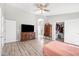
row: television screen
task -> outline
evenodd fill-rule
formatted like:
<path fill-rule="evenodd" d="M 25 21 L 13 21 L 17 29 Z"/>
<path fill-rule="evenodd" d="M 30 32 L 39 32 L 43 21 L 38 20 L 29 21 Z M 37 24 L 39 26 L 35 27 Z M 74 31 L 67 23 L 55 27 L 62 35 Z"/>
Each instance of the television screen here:
<path fill-rule="evenodd" d="M 21 27 L 21 32 L 34 32 L 34 25 L 28 25 L 22 24 Z"/>

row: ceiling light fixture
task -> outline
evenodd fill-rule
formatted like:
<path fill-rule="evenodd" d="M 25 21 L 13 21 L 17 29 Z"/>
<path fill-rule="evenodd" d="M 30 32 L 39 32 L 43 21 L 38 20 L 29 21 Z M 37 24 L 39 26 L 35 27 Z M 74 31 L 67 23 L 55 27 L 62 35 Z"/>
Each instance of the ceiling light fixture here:
<path fill-rule="evenodd" d="M 43 14 L 47 12 L 49 12 L 48 7 L 48 3 L 39 3 L 34 5 L 37 7 L 37 11 L 42 14 Z"/>

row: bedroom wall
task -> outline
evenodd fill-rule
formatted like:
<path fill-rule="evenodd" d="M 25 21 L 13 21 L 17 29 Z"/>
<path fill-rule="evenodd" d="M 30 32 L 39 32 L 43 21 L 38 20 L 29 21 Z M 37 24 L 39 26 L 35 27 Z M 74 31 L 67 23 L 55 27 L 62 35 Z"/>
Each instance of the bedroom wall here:
<path fill-rule="evenodd" d="M 47 16 L 47 19 L 49 19 L 52 24 L 53 27 L 52 27 L 52 33 L 54 33 L 52 34 L 52 40 L 55 40 L 56 39 L 56 22 L 64 22 L 68 20 L 73 20 L 73 19 L 76 20 L 76 19 L 79 19 L 79 12 L 75 12 L 75 13 L 69 13 L 69 14 L 53 15 L 53 16 Z M 64 38 L 66 40 L 66 37 Z M 67 25 L 67 26 L 69 26 Z M 66 32 L 67 33 L 67 32 Z M 64 35 L 65 35 L 65 34 Z M 67 35 L 67 34 L 66 34 Z"/>
<path fill-rule="evenodd" d="M 34 26 L 34 31 L 36 31 L 36 23 L 34 22 L 36 22 L 34 17 L 36 16 L 29 14 L 29 17 L 26 13 L 24 16 L 16 21 L 18 23 L 16 25 L 17 29 L 16 27 L 17 33 L 17 39 L 19 39 L 20 41 L 21 35 L 21 24 L 35 25 Z"/>
<path fill-rule="evenodd" d="M 68 43 L 79 45 L 79 25 L 78 27 L 79 23 L 79 17 L 78 19 L 68 20 L 65 21 L 65 40 L 64 41 Z"/>
<path fill-rule="evenodd" d="M 35 32 L 37 32 L 37 23 L 38 19 L 42 16 L 35 15 L 24 11 L 20 9 L 13 6 L 7 5 L 5 7 L 6 10 L 4 16 L 5 14 L 5 19 L 15 20 L 16 22 L 16 31 L 17 35 L 16 33 L 17 40 L 20 40 L 21 35 L 20 37 L 21 29 L 21 24 L 28 24 L 35 25 Z M 56 36 L 56 30 L 55 32 L 56 25 L 55 27 L 57 21 L 58 22 L 64 22 L 66 20 L 78 19 L 79 17 L 79 12 L 75 12 L 73 13 L 69 13 L 65 14 L 57 15 L 48 16 L 44 17 L 46 23 L 48 20 L 52 25 L 52 40 L 55 40 Z M 65 39 L 66 39 L 66 38 L 65 37 Z"/>
<path fill-rule="evenodd" d="M 1 54 L 1 49 L 2 51 L 1 43 L 2 45 L 1 38 L 2 40 L 1 35 L 2 35 L 1 32 L 1 7 L 0 10 L 0 56 Z"/>
<path fill-rule="evenodd" d="M 16 21 L 16 40 L 18 40 L 19 41 L 21 37 L 21 24 L 26 24 L 35 25 L 35 30 L 33 31 L 36 31 L 36 22 L 35 15 L 29 13 L 24 11 L 25 10 L 22 10 L 13 6 L 7 5 L 3 8 L 5 8 L 5 14 L 4 12 L 5 19 L 12 20 Z"/>
<path fill-rule="evenodd" d="M 4 12 L 3 8 L 3 4 L 0 4 L 0 54 L 1 56 L 1 52 L 5 42 L 4 43 L 5 39 L 5 22 L 4 15 L 3 10 Z"/>

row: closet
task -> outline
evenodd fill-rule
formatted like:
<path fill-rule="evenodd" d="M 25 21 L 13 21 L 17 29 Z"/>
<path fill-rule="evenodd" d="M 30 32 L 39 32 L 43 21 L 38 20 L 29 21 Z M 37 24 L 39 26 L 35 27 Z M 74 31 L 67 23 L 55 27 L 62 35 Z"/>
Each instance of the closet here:
<path fill-rule="evenodd" d="M 70 20 L 65 20 L 65 37 L 64 42 L 71 43 L 72 44 L 79 45 L 79 19 L 74 19 Z"/>

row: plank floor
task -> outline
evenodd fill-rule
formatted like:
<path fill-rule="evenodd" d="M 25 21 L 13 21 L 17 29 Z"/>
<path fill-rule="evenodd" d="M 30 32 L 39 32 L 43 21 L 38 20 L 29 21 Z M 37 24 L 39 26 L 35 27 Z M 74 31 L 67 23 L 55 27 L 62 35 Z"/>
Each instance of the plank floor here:
<path fill-rule="evenodd" d="M 3 48 L 2 56 L 43 56 L 43 49 L 42 51 L 43 47 L 43 40 L 39 40 L 33 39 L 35 40 L 30 40 L 22 42 L 18 42 L 6 43 Z"/>

